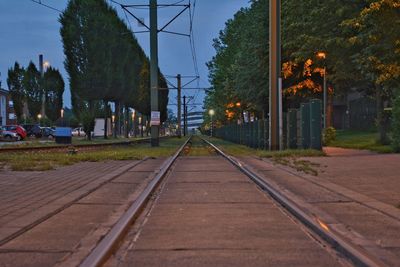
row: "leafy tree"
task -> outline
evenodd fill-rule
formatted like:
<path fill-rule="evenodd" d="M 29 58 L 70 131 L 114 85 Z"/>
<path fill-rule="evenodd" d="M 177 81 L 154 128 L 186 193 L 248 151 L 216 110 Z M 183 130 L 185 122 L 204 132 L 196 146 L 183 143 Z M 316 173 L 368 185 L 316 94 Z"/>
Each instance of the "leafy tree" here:
<path fill-rule="evenodd" d="M 71 0 L 59 19 L 62 25 L 60 30 L 64 45 L 64 50 L 66 57 L 65 66 L 70 78 L 70 84 L 73 108 L 77 116 L 89 106 L 89 102 L 102 101 L 102 116 L 109 117 L 108 102 L 114 101 L 116 109 L 116 120 L 118 125 L 120 114 L 120 106 L 131 107 L 139 110 L 143 113 L 149 114 L 150 94 L 150 86 L 148 86 L 148 59 L 134 36 L 129 30 L 127 26 L 118 16 L 117 12 L 113 9 L 103 0 Z M 168 91 L 160 93 L 160 99 L 162 116 L 166 114 L 166 104 L 168 100 Z M 107 128 L 106 121 L 105 119 L 105 128 Z"/>
<path fill-rule="evenodd" d="M 25 92 L 23 85 L 23 79 L 25 70 L 21 67 L 20 66 L 18 62 L 15 62 L 14 67 L 9 69 L 8 72 L 7 84 L 10 92 L 11 98 L 14 104 L 14 109 L 18 120 L 21 121 L 22 119 L 24 103 L 26 99 L 25 98 L 26 93 Z"/>
<path fill-rule="evenodd" d="M 63 96 L 65 84 L 63 79 L 60 73 L 57 69 L 50 67 L 44 74 L 44 86 L 46 97 L 46 116 L 52 121 L 56 121 L 60 116 L 60 112 L 63 106 Z"/>
<path fill-rule="evenodd" d="M 250 8 L 243 8 L 236 13 L 233 19 L 227 21 L 224 30 L 220 31 L 218 38 L 214 40 L 214 47 L 216 51 L 216 55 L 207 64 L 209 71 L 209 79 L 214 88 L 207 93 L 205 101 L 205 106 L 207 110 L 211 109 L 215 110 L 214 120 L 223 123 L 243 117 L 242 110 L 246 110 L 256 114 L 258 117 L 262 117 L 268 108 L 268 41 L 268 1 L 264 0 L 259 1 L 252 1 Z M 206 112 L 205 119 L 206 123 L 209 119 Z"/>
<path fill-rule="evenodd" d="M 43 92 L 40 85 L 41 78 L 40 73 L 33 62 L 30 62 L 24 74 L 22 82 L 24 88 L 26 93 L 27 102 L 29 109 L 30 116 L 34 118 L 40 113 L 41 109 L 42 98 Z"/>
<path fill-rule="evenodd" d="M 378 114 L 377 122 L 380 135 L 379 141 L 384 144 L 389 142 L 387 133 L 388 129 L 387 123 L 388 119 L 386 113 L 384 112 L 385 102 L 390 102 L 393 97 L 394 92 L 393 88 L 400 88 L 400 82 L 400 2 L 393 0 L 377 0 L 368 2 L 369 4 L 353 19 L 346 21 L 346 24 L 354 30 L 354 35 L 350 40 L 360 48 L 353 58 L 361 73 L 372 83 L 377 102 Z M 394 112 L 394 120 L 399 120 L 398 113 Z M 395 121 L 394 125 L 397 125 Z"/>

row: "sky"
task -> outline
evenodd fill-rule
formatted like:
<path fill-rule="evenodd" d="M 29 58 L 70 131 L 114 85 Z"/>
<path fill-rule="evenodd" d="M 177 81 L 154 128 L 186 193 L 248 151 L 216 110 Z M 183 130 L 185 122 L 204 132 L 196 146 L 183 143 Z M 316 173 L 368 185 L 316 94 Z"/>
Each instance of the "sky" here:
<path fill-rule="evenodd" d="M 7 76 L 7 71 L 17 61 L 23 66 L 27 66 L 31 60 L 38 66 L 38 55 L 43 54 L 46 61 L 50 62 L 51 66 L 59 69 L 66 83 L 66 89 L 64 95 L 64 106 L 71 107 L 68 77 L 63 65 L 64 56 L 61 38 L 59 33 L 60 25 L 58 21 L 59 12 L 35 3 L 31 0 L 0 0 L 0 67 L 2 88 L 8 89 L 6 84 Z M 194 10 L 193 28 L 195 51 L 200 79 L 186 87 L 197 87 L 206 88 L 210 87 L 206 63 L 216 54 L 212 44 L 214 38 L 218 37 L 219 31 L 223 29 L 226 21 L 231 18 L 240 8 L 249 6 L 248 0 L 197 0 Z M 192 76 L 196 74 L 188 37 L 159 33 L 159 67 L 164 75 L 176 76 L 178 73 L 184 76 Z M 165 30 L 183 33 L 189 33 L 190 25 L 189 13 L 187 10 Z M 174 7 L 158 8 L 158 23 L 160 28 L 176 15 L 181 9 Z M 107 1 L 118 11 L 120 17 L 135 31 L 142 31 L 146 29 L 139 26 L 133 17 L 123 11 L 120 6 Z M 195 97 L 191 103 L 196 104 L 203 104 L 204 90 L 187 90 L 182 92 L 182 95 Z M 68 0 L 41 0 L 42 3 L 62 11 L 67 6 Z M 149 56 L 149 33 L 138 33 L 136 36 L 144 50 Z M 144 18 L 146 24 L 150 23 L 147 9 L 129 9 L 136 17 Z M 170 90 L 169 108 L 176 112 L 176 90 Z M 115 0 L 123 4 L 148 4 L 148 0 Z M 168 4 L 177 2 L 177 0 L 159 0 L 158 4 Z M 202 111 L 202 105 L 190 106 L 191 111 Z M 171 83 L 176 84 L 176 79 L 168 78 Z M 191 79 L 182 79 L 183 85 Z M 194 0 L 190 0 L 192 4 L 192 12 Z M 182 4 L 190 1 L 184 0 Z"/>

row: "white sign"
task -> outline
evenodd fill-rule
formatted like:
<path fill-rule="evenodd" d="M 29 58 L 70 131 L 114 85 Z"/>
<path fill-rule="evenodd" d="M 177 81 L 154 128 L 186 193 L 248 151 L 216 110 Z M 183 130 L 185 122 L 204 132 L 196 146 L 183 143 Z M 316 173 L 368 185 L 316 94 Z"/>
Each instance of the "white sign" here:
<path fill-rule="evenodd" d="M 151 119 L 150 124 L 151 126 L 156 125 L 160 125 L 160 112 L 158 111 L 152 111 L 151 114 Z"/>

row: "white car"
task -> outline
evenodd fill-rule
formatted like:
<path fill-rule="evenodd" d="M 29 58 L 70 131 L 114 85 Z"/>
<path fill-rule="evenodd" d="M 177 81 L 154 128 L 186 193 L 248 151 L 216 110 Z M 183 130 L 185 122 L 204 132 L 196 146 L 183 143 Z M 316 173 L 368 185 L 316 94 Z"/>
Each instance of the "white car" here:
<path fill-rule="evenodd" d="M 86 136 L 86 133 L 84 132 L 82 127 L 79 127 L 72 130 L 72 136 Z"/>

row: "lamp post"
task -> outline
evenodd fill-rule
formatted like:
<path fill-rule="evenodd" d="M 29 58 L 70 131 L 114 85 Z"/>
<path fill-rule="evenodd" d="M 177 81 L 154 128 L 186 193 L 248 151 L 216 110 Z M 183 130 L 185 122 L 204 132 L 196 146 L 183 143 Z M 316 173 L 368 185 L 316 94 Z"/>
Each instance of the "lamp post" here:
<path fill-rule="evenodd" d="M 42 115 L 39 113 L 37 116 L 39 122 L 39 126 L 41 126 L 41 121 Z"/>
<path fill-rule="evenodd" d="M 113 134 L 113 137 L 116 138 L 116 134 L 115 121 L 115 115 L 112 115 L 111 119 L 112 119 Z"/>
<path fill-rule="evenodd" d="M 133 110 L 132 113 L 132 121 L 133 135 L 135 139 L 136 136 L 135 121 L 135 110 Z"/>
<path fill-rule="evenodd" d="M 44 117 L 46 116 L 45 113 L 45 107 L 46 95 L 43 81 L 44 76 L 44 72 L 49 66 L 50 68 L 50 63 L 48 61 L 44 61 L 43 63 L 43 56 L 41 53 L 39 56 L 39 65 L 42 82 L 42 88 L 43 92 L 41 102 L 41 115 L 42 113 Z"/>
<path fill-rule="evenodd" d="M 138 121 L 140 129 L 139 128 L 140 132 L 141 133 L 139 133 L 142 138 L 143 136 L 143 130 L 142 121 L 142 117 L 141 115 L 138 119 Z"/>
<path fill-rule="evenodd" d="M 327 126 L 327 77 L 326 62 L 324 62 L 323 75 L 323 114 L 323 128 L 324 130 Z M 318 52 L 317 55 L 317 57 L 323 60 L 327 59 L 326 58 L 326 53 L 324 52 Z"/>
<path fill-rule="evenodd" d="M 213 116 L 215 113 L 216 112 L 212 109 L 210 109 L 209 112 L 209 114 L 211 118 L 211 133 L 210 135 L 212 138 L 213 134 Z"/>

